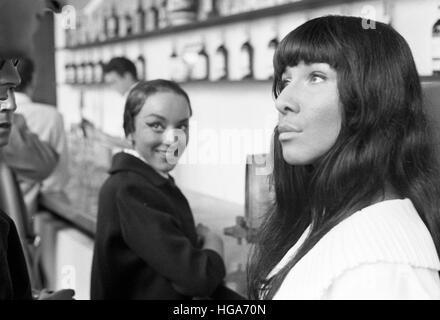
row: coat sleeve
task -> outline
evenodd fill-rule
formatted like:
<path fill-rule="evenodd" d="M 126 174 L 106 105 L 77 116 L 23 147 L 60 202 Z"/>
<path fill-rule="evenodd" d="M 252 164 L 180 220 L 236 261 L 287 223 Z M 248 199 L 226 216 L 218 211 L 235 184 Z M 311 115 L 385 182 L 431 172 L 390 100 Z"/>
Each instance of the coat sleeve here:
<path fill-rule="evenodd" d="M 7 252 L 9 267 L 13 289 L 14 300 L 32 300 L 32 295 L 30 282 L 26 263 L 25 259 L 17 231 L 14 222 L 10 219 L 10 228 L 8 236 L 8 247 Z"/>
<path fill-rule="evenodd" d="M 3 156 L 5 161 L 11 169 L 12 168 L 19 178 L 24 178 L 36 181 L 41 181 L 49 176 L 57 164 L 58 158 L 58 154 L 50 146 L 50 145 L 40 140 L 36 134 L 30 132 L 22 115 L 14 113 L 13 124 L 8 145 L 3 148 Z"/>
<path fill-rule="evenodd" d="M 222 281 L 225 275 L 225 267 L 222 259 L 215 251 L 199 249 L 193 246 L 189 240 L 183 233 L 178 221 L 169 213 L 158 210 L 147 203 L 148 195 L 148 190 L 139 190 L 139 186 L 122 186 L 117 195 L 117 203 L 120 219 L 122 235 L 128 246 L 142 259 L 158 273 L 170 280 L 175 287 L 183 294 L 191 296 L 209 296 Z"/>

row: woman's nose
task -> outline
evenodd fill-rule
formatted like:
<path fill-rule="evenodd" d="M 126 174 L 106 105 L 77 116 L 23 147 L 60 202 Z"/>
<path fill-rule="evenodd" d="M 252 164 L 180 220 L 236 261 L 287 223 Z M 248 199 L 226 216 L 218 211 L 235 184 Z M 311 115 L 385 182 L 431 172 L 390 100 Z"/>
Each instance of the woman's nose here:
<path fill-rule="evenodd" d="M 276 100 L 275 102 L 275 106 L 278 111 L 282 114 L 286 114 L 290 112 L 298 113 L 300 109 L 299 110 L 298 102 L 294 100 L 294 95 L 291 88 L 285 88 L 279 95 Z"/>

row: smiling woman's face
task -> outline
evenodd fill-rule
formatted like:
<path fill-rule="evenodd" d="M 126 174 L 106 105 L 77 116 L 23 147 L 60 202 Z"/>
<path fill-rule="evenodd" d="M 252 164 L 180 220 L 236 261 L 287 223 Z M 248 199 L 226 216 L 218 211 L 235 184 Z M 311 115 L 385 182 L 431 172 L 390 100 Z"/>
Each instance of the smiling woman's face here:
<path fill-rule="evenodd" d="M 135 119 L 135 131 L 130 135 L 134 143 L 134 147 L 137 152 L 156 170 L 163 173 L 167 173 L 173 169 L 177 163 L 178 158 L 182 155 L 186 147 L 188 141 L 190 110 L 189 104 L 183 96 L 170 92 L 165 91 L 156 93 L 148 97 L 143 107 Z M 176 150 L 179 151 L 176 157 Z"/>
<path fill-rule="evenodd" d="M 276 101 L 276 107 L 279 112 L 279 122 L 278 126 L 279 138 L 282 148 L 284 160 L 291 165 L 301 165 L 312 164 L 328 151 L 334 144 L 340 132 L 342 119 L 342 114 L 337 85 L 337 72 L 326 63 L 306 64 L 302 62 L 294 67 L 287 67 L 283 75 L 283 88 Z"/>

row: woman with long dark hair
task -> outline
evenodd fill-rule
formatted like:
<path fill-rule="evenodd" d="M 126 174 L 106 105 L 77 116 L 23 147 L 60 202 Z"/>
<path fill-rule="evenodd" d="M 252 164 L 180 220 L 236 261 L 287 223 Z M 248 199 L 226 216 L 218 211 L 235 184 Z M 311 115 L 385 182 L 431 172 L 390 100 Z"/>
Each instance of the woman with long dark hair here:
<path fill-rule="evenodd" d="M 272 177 L 275 194 L 274 205 L 262 226 L 258 243 L 253 253 L 249 268 L 249 294 L 251 298 L 276 299 L 387 299 L 440 298 L 439 259 L 440 245 L 439 178 L 423 103 L 419 77 L 410 49 L 403 37 L 388 25 L 376 22 L 374 28 L 364 29 L 361 17 L 327 16 L 308 21 L 287 35 L 279 45 L 274 58 L 275 75 L 273 89 L 280 120 L 274 135 L 274 167 Z"/>

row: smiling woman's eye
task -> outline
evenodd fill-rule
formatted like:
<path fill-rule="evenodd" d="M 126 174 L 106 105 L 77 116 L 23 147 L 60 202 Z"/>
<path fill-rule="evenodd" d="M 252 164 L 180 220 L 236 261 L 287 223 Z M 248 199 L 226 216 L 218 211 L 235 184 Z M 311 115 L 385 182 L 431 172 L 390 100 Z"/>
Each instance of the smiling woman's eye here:
<path fill-rule="evenodd" d="M 164 126 L 160 123 L 158 122 L 154 122 L 152 123 L 147 123 L 148 126 L 153 129 L 153 131 L 157 132 L 161 132 L 165 130 Z"/>

